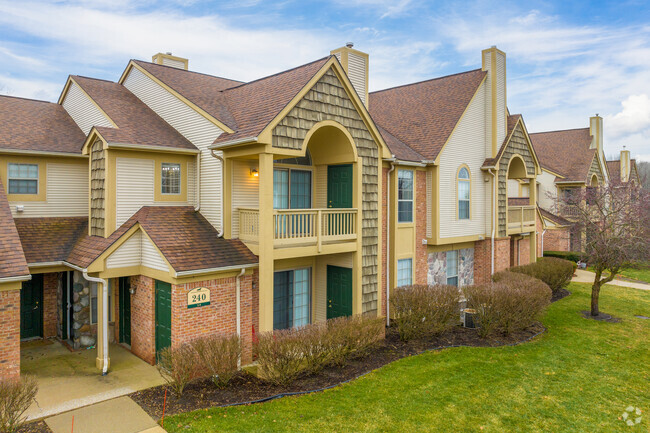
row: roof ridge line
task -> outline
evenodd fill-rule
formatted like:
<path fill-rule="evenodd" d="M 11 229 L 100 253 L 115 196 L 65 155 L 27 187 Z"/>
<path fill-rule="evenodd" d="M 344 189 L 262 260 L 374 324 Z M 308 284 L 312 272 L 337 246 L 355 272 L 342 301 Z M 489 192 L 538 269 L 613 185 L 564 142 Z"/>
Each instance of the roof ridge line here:
<path fill-rule="evenodd" d="M 334 56 L 330 54 L 330 56 L 323 57 L 319 59 L 282 71 L 263 77 L 247 82 L 242 82 L 242 84 L 224 89 L 219 92 L 224 92 L 242 87 L 246 85 L 258 82 L 267 79 L 298 69 L 304 67 L 311 65 Z"/>
<path fill-rule="evenodd" d="M 195 71 L 177 68 L 172 66 L 164 65 L 146 61 L 137 59 L 131 59 L 131 61 L 145 63 L 166 68 L 174 69 L 174 70 L 187 72 L 191 73 L 224 80 L 233 81 L 241 83 L 245 83 L 245 82 L 238 80 L 224 77 L 206 73 Z"/>
<path fill-rule="evenodd" d="M 584 130 L 588 130 L 591 128 L 587 127 L 583 127 L 581 128 L 575 128 L 563 129 L 547 131 L 544 131 L 529 133 L 529 135 L 541 134 L 546 133 L 567 132 L 570 131 Z"/>
<path fill-rule="evenodd" d="M 14 99 L 18 99 L 36 102 L 59 105 L 58 104 L 50 101 L 45 100 L 41 100 L 33 98 L 21 97 L 22 96 L 4 95 L 0 94 L 0 97 L 10 98 Z"/>
<path fill-rule="evenodd" d="M 71 78 L 77 77 L 80 78 L 92 80 L 96 81 L 100 81 L 110 83 L 121 85 L 120 83 L 106 79 L 91 77 L 80 75 L 70 75 Z"/>
<path fill-rule="evenodd" d="M 374 94 L 387 91 L 405 87 L 421 84 L 433 81 L 439 80 L 456 76 L 470 73 L 479 71 L 483 70 L 480 68 L 471 70 L 457 73 L 439 77 L 427 79 L 411 83 L 404 84 L 372 92 L 369 92 L 369 94 Z"/>

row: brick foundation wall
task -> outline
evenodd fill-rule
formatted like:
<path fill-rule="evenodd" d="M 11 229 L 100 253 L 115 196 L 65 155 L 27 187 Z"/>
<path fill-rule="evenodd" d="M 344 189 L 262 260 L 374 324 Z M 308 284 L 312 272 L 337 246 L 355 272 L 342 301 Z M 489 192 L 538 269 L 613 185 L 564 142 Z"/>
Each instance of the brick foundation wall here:
<path fill-rule="evenodd" d="M 498 239 L 495 240 L 495 273 L 509 268 L 510 256 L 510 237 Z"/>
<path fill-rule="evenodd" d="M 484 240 L 475 242 L 474 247 L 474 284 L 485 284 L 491 282 L 491 239 Z M 507 269 L 510 265 L 510 238 L 495 239 L 495 273 Z"/>
<path fill-rule="evenodd" d="M 46 338 L 56 337 L 58 332 L 57 320 L 58 316 L 58 299 L 59 293 L 60 273 L 47 273 L 43 275 L 43 337 Z"/>
<path fill-rule="evenodd" d="M 20 374 L 20 290 L 0 291 L 0 379 L 11 379 L 18 378 Z"/>
<path fill-rule="evenodd" d="M 530 263 L 530 238 L 526 237 L 518 241 L 519 247 L 519 265 L 524 265 Z"/>
<path fill-rule="evenodd" d="M 237 333 L 236 318 L 236 277 L 204 281 L 172 286 L 172 344 L 177 345 L 188 342 L 197 338 L 212 335 L 228 335 Z M 253 275 L 245 275 L 240 278 L 240 300 L 242 355 L 242 363 L 246 364 L 252 361 L 253 293 L 252 295 Z M 205 287 L 209 289 L 211 301 L 210 305 L 187 309 L 187 295 L 189 291 L 198 287 Z"/>
<path fill-rule="evenodd" d="M 155 302 L 154 279 L 140 275 L 130 277 L 130 283 L 136 290 L 135 294 L 131 296 L 131 351 L 142 359 L 151 364 L 155 364 Z"/>
<path fill-rule="evenodd" d="M 545 251 L 570 251 L 570 229 L 565 228 L 561 229 L 547 230 L 544 236 L 544 245 L 543 247 Z M 541 239 L 540 241 L 540 249 L 541 247 Z"/>
<path fill-rule="evenodd" d="M 415 228 L 416 232 L 415 241 L 415 255 L 413 264 L 415 267 L 415 284 L 427 284 L 428 276 L 428 260 L 427 245 L 422 244 L 422 240 L 426 238 L 427 212 L 426 189 L 426 172 L 422 171 L 416 171 L 415 188 L 416 199 L 415 220 Z"/>

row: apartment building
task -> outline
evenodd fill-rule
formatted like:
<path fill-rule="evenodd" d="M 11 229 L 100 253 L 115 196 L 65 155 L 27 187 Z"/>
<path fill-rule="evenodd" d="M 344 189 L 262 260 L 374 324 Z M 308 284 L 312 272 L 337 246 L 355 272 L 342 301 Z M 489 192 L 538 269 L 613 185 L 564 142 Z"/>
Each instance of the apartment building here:
<path fill-rule="evenodd" d="M 109 341 L 122 344 L 147 362 L 154 363 L 159 350 L 207 334 L 238 333 L 244 345 L 243 363 L 251 362 L 254 333 L 299 326 L 351 314 L 387 315 L 391 288 L 412 284 L 443 284 L 464 285 L 488 281 L 493 272 L 534 260 L 538 253 L 537 232 L 542 217 L 536 206 L 538 188 L 529 188 L 525 196 L 508 185 L 535 185 L 543 171 L 521 115 L 510 115 L 506 104 L 506 55 L 495 47 L 482 51 L 480 69 L 371 93 L 367 91 L 370 56 L 347 45 L 314 62 L 247 83 L 188 70 L 189 60 L 160 52 L 147 62 L 132 59 L 116 82 L 70 75 L 57 103 L 0 96 L 0 295 L 2 328 L 1 375 L 11 377 L 20 372 L 20 340 L 53 337 L 75 349 L 97 346 L 96 366 L 103 372 L 110 371 Z"/>

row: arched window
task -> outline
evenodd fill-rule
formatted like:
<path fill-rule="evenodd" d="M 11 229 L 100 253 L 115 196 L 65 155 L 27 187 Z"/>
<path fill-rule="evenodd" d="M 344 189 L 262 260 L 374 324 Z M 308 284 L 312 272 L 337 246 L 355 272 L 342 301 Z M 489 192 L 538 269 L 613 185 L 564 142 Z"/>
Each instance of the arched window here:
<path fill-rule="evenodd" d="M 465 167 L 461 167 L 458 172 L 457 179 L 458 205 L 458 219 L 470 219 L 470 177 L 469 170 Z"/>

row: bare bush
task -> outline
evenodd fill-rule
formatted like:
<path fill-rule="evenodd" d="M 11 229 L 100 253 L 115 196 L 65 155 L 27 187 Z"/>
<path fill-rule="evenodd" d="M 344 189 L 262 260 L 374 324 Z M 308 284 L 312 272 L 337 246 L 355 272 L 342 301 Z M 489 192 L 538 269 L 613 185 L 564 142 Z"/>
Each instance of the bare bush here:
<path fill-rule="evenodd" d="M 197 354 L 191 344 L 183 344 L 178 346 L 165 348 L 159 352 L 157 366 L 162 376 L 167 382 L 169 386 L 173 389 L 177 396 L 181 396 L 186 386 L 199 375 L 197 367 Z"/>
<path fill-rule="evenodd" d="M 12 433 L 17 431 L 25 423 L 26 419 L 25 413 L 35 398 L 38 388 L 36 380 L 32 377 L 26 376 L 19 379 L 7 379 L 0 381 L 0 431 L 4 433 Z"/>
<path fill-rule="evenodd" d="M 551 257 L 544 257 L 539 259 L 534 263 L 510 268 L 509 271 L 517 273 L 525 274 L 542 281 L 548 285 L 554 293 L 567 286 L 571 281 L 575 268 L 575 264 L 567 260 Z"/>
<path fill-rule="evenodd" d="M 277 385 L 287 385 L 297 378 L 301 373 L 308 369 L 306 346 L 304 339 L 306 333 L 304 329 L 287 329 L 270 332 L 261 333 L 258 337 L 255 347 L 258 364 L 258 376 L 263 379 Z"/>
<path fill-rule="evenodd" d="M 240 338 L 235 334 L 223 336 L 219 335 L 199 338 L 195 340 L 191 343 L 196 353 L 196 355 L 203 371 L 201 375 L 208 375 L 217 387 L 225 387 L 238 371 L 241 349 Z"/>
<path fill-rule="evenodd" d="M 395 288 L 391 294 L 391 311 L 393 316 L 392 321 L 396 327 L 401 339 L 405 341 L 430 336 L 440 335 L 458 323 L 460 294 L 459 287 L 443 285 L 430 286 L 424 285 L 415 285 Z"/>

